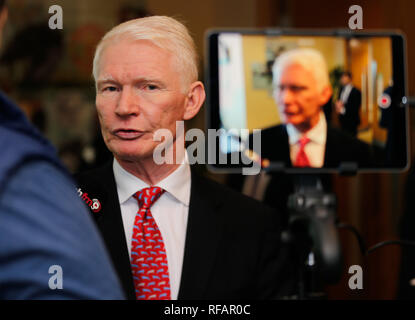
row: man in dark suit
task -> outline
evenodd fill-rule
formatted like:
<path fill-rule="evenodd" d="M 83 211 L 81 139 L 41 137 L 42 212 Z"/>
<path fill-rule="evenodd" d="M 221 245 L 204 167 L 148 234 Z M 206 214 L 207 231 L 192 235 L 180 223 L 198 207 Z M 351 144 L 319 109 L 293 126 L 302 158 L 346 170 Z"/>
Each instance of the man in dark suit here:
<path fill-rule="evenodd" d="M 337 168 L 343 163 L 350 162 L 356 164 L 360 167 L 370 167 L 372 162 L 369 146 L 363 142 L 351 137 L 336 129 L 329 126 L 323 113 L 322 108 L 331 97 L 332 91 L 329 81 L 327 68 L 324 58 L 317 50 L 301 48 L 285 52 L 277 58 L 273 67 L 274 95 L 283 124 L 266 129 L 261 132 L 261 156 L 267 166 L 268 161 L 281 163 L 287 167 Z"/>
<path fill-rule="evenodd" d="M 343 163 L 356 163 L 360 167 L 370 168 L 373 164 L 371 154 L 367 144 L 351 137 L 350 137 L 339 130 L 328 126 L 327 129 L 327 139 L 325 144 L 323 168 L 337 168 Z M 281 125 L 266 129 L 261 131 L 262 158 L 275 162 L 280 162 L 284 164 L 286 168 L 291 168 L 295 166 L 290 157 L 290 150 L 289 137 L 285 125 Z M 266 146 L 278 145 L 278 148 L 270 148 Z"/>
<path fill-rule="evenodd" d="M 359 115 L 361 104 L 361 92 L 357 88 L 353 86 L 352 81 L 352 76 L 350 72 L 347 71 L 342 73 L 340 80 L 342 87 L 339 93 L 338 99 L 336 103 L 336 110 L 338 114 L 341 129 L 349 134 L 353 137 L 356 137 L 357 133 L 357 129 L 360 123 L 360 115 Z"/>
<path fill-rule="evenodd" d="M 115 159 L 103 167 L 78 176 L 79 192 L 91 208 L 111 256 L 127 297 L 131 299 L 264 299 L 276 297 L 283 293 L 291 270 L 286 263 L 280 239 L 281 227 L 275 212 L 255 201 L 198 175 L 190 167 L 182 132 L 176 128 L 177 122 L 190 119 L 198 113 L 205 99 L 204 85 L 197 79 L 197 61 L 194 43 L 187 30 L 180 22 L 168 17 L 153 16 L 129 21 L 116 27 L 106 34 L 98 46 L 94 61 L 94 74 L 97 89 L 96 104 L 105 143 Z M 168 131 L 163 142 L 157 139 L 160 133 Z M 167 161 L 168 155 L 176 155 L 175 161 Z"/>

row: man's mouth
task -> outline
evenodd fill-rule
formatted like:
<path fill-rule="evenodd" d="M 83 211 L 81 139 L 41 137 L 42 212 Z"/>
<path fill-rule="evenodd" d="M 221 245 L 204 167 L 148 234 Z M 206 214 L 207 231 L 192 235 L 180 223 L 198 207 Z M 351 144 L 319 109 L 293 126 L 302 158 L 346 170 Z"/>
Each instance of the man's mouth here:
<path fill-rule="evenodd" d="M 289 117 L 295 116 L 299 114 L 298 112 L 291 112 L 285 111 L 284 114 Z"/>
<path fill-rule="evenodd" d="M 144 134 L 144 132 L 135 130 L 133 129 L 117 129 L 113 131 L 113 134 L 117 137 L 123 140 L 132 140 L 136 139 L 140 137 Z"/>

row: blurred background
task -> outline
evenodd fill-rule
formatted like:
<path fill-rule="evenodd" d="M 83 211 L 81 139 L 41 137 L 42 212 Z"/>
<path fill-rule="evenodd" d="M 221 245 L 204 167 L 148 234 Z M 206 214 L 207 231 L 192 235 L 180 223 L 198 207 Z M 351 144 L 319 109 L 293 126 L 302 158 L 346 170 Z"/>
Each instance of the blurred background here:
<path fill-rule="evenodd" d="M 94 106 L 95 90 L 91 75 L 94 50 L 100 38 L 115 25 L 127 20 L 148 15 L 168 15 L 177 18 L 186 24 L 192 33 L 199 51 L 200 59 L 200 78 L 204 80 L 204 33 L 210 28 L 231 27 L 258 28 L 269 27 L 316 28 L 347 28 L 350 15 L 347 11 L 351 5 L 358 4 L 363 8 L 363 29 L 400 29 L 407 36 L 408 78 L 408 96 L 415 96 L 415 64 L 411 61 L 415 54 L 415 2 L 408 0 L 325 1 L 275 0 L 209 0 L 199 1 L 177 0 L 121 0 L 117 1 L 101 0 L 8 0 L 9 18 L 0 57 L 0 87 L 20 105 L 31 120 L 54 144 L 67 167 L 73 173 L 93 167 L 107 161 L 110 156 L 101 139 Z M 369 247 L 380 241 L 403 238 L 415 240 L 415 221 L 412 202 L 415 194 L 411 169 L 401 173 L 364 174 L 348 177 L 332 175 L 334 190 L 337 196 L 339 219 L 357 227 Z M 356 238 L 348 231 L 340 231 L 345 261 L 344 275 L 339 283 L 326 287 L 329 299 L 374 299 L 415 298 L 414 290 L 409 282 L 415 275 L 415 268 L 410 268 L 414 249 L 407 248 L 408 253 L 397 246 L 384 247 L 364 258 L 360 253 Z M 347 269 L 354 264 L 362 265 L 364 273 L 364 290 L 349 290 Z M 63 30 L 52 30 L 48 28 L 49 6 L 59 4 L 63 10 Z M 188 126 L 204 129 L 205 112 L 201 112 Z M 228 176 L 204 172 L 221 183 L 227 183 Z M 411 129 L 411 160 L 414 154 L 413 139 L 415 131 Z M 414 112 L 410 111 L 410 124 L 414 123 Z M 400 278 L 401 267 L 404 275 Z"/>

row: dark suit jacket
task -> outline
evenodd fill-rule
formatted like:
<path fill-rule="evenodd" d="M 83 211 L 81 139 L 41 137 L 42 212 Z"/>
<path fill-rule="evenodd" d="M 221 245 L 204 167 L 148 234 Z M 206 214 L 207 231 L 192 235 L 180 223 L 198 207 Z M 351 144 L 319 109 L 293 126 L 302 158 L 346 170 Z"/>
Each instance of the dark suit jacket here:
<path fill-rule="evenodd" d="M 413 231 L 415 227 L 415 214 L 414 216 L 415 206 L 414 200 L 415 194 L 415 163 L 413 159 L 411 169 L 407 177 L 404 196 L 404 210 L 400 220 L 400 240 L 415 242 L 415 235 Z M 415 249 L 411 246 L 402 246 L 401 253 L 400 269 L 397 294 L 397 299 L 415 299 L 415 287 L 410 284 L 412 279 L 415 278 Z"/>
<path fill-rule="evenodd" d="M 292 282 L 287 281 L 292 270 L 283 256 L 288 253 L 282 249 L 280 239 L 281 227 L 278 216 L 275 211 L 254 200 L 196 174 L 192 169 L 191 192 L 182 274 L 178 299 L 266 299 L 286 294 L 285 289 L 292 286 Z M 77 176 L 79 186 L 91 199 L 96 198 L 101 202 L 102 211 L 92 214 L 101 232 L 125 292 L 129 299 L 135 299 L 135 295 L 127 247 L 117 192 L 111 162 L 103 167 Z"/>
<path fill-rule="evenodd" d="M 359 113 L 361 105 L 361 92 L 357 88 L 353 87 L 352 88 L 346 102 L 344 106 L 345 108 L 345 114 L 339 114 L 339 121 L 342 128 L 346 130 L 349 129 L 357 130 L 357 128 L 360 123 L 360 117 Z M 339 100 L 344 89 L 342 88 L 339 93 Z"/>
<path fill-rule="evenodd" d="M 323 168 L 338 168 L 342 162 L 355 162 L 360 167 L 364 167 L 368 168 L 373 166 L 373 160 L 369 145 L 357 139 L 353 138 L 334 128 L 328 127 L 327 132 L 327 136 Z M 292 167 L 290 156 L 290 154 L 288 135 L 285 124 L 281 124 L 261 131 L 261 150 L 262 158 L 266 158 L 274 162 L 283 162 L 288 169 Z"/>

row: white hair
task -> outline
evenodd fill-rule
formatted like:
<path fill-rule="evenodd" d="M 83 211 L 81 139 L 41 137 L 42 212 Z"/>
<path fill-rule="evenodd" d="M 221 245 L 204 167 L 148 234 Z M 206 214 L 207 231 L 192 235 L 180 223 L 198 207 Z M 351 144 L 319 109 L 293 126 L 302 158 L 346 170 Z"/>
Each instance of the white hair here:
<path fill-rule="evenodd" d="M 115 27 L 107 33 L 106 33 L 97 46 L 93 62 L 93 76 L 96 82 L 99 75 L 100 62 L 102 54 L 106 47 L 124 39 L 133 41 L 138 40 L 149 40 L 155 45 L 161 48 L 169 51 L 173 54 L 175 66 L 182 76 L 182 86 L 186 87 L 198 79 L 198 58 L 195 44 L 186 27 L 180 22 L 173 18 L 165 16 L 152 16 L 131 20 L 123 23 Z"/>
<path fill-rule="evenodd" d="M 324 58 L 320 52 L 314 49 L 308 48 L 300 48 L 287 51 L 283 53 L 276 58 L 272 68 L 274 86 L 280 77 L 283 70 L 287 67 L 294 65 L 299 65 L 311 73 L 315 80 L 318 88 L 321 90 L 327 86 L 330 86 L 328 70 L 326 62 Z"/>

